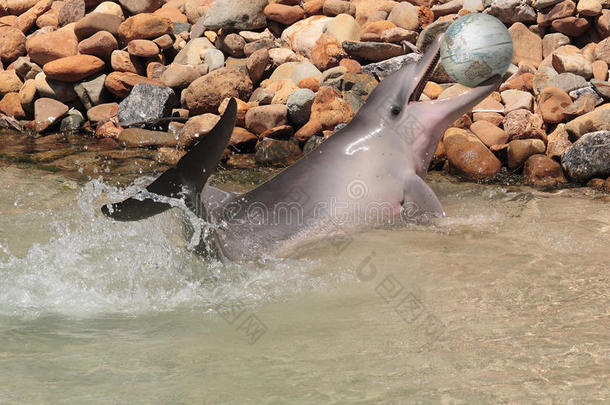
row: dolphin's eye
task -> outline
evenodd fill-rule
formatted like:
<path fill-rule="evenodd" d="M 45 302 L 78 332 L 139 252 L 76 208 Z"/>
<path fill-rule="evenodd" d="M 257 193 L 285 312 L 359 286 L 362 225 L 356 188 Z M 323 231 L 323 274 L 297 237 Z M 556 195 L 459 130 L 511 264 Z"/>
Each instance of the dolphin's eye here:
<path fill-rule="evenodd" d="M 396 116 L 400 114 L 401 112 L 401 108 L 397 106 L 392 106 L 390 111 L 393 116 Z"/>

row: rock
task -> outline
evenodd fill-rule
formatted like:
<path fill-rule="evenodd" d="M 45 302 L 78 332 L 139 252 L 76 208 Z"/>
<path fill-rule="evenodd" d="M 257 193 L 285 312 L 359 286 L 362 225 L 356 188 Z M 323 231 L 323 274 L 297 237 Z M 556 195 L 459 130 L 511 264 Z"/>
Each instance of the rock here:
<path fill-rule="evenodd" d="M 562 73 L 554 76 L 548 80 L 547 85 L 549 87 L 555 87 L 559 88 L 568 93 L 573 90 L 587 86 L 587 82 L 582 76 L 576 75 L 572 73 Z"/>
<path fill-rule="evenodd" d="M 393 22 L 386 20 L 382 20 L 369 23 L 361 30 L 360 35 L 360 39 L 363 41 L 381 41 L 381 37 L 383 32 L 392 28 L 396 28 L 396 26 Z"/>
<path fill-rule="evenodd" d="M 572 180 L 583 183 L 590 179 L 595 177 L 606 178 L 610 175 L 610 131 L 598 131 L 585 134 L 572 145 L 561 157 L 561 164 L 568 177 Z"/>
<path fill-rule="evenodd" d="M 577 54 L 571 55 L 566 55 L 552 54 L 552 64 L 554 69 L 559 73 L 572 73 L 583 77 L 588 80 L 592 75 L 592 67 L 590 63 L 581 55 Z"/>
<path fill-rule="evenodd" d="M 9 15 L 19 16 L 18 15 L 22 14 L 35 5 L 39 0 L 12 0 L 3 2 L 1 7 L 6 10 Z"/>
<path fill-rule="evenodd" d="M 529 157 L 525 163 L 523 169 L 524 183 L 535 187 L 548 188 L 552 188 L 560 186 L 567 182 L 560 164 L 547 156 L 540 154 L 536 154 Z"/>
<path fill-rule="evenodd" d="M 395 24 L 397 26 L 408 30 L 415 31 L 419 29 L 419 24 L 418 9 L 414 5 L 404 2 L 406 3 L 399 3 L 394 6 L 388 16 L 388 20 Z"/>
<path fill-rule="evenodd" d="M 575 12 L 576 8 L 576 4 L 570 0 L 564 0 L 554 5 L 554 6 L 544 13 L 539 13 L 537 17 L 537 24 L 540 26 L 547 26 L 551 25 L 552 21 L 555 20 L 572 16 Z"/>
<path fill-rule="evenodd" d="M 173 45 L 173 41 L 171 36 L 167 34 L 165 34 L 153 40 L 153 41 L 160 49 L 165 50 L 171 48 Z"/>
<path fill-rule="evenodd" d="M 80 40 L 87 38 L 100 31 L 107 31 L 114 35 L 118 35 L 119 26 L 123 23 L 123 18 L 113 14 L 97 13 L 90 13 L 76 23 L 73 33 Z"/>
<path fill-rule="evenodd" d="M 53 80 L 46 77 L 43 71 L 42 73 L 37 74 L 34 80 L 34 84 L 37 92 L 40 96 L 51 98 L 64 102 L 68 102 L 77 99 L 78 97 L 73 88 L 73 84 Z"/>
<path fill-rule="evenodd" d="M 508 136 L 506 132 L 491 123 L 487 121 L 482 120 L 473 123 L 470 127 L 470 129 L 488 148 L 494 145 L 505 144 L 508 140 Z"/>
<path fill-rule="evenodd" d="M 585 93 L 578 98 L 572 103 L 564 109 L 564 114 L 567 116 L 576 116 L 583 115 L 590 112 L 594 110 L 597 102 L 595 96 L 590 93 Z"/>
<path fill-rule="evenodd" d="M 254 106 L 261 105 L 266 105 L 270 104 L 276 92 L 270 90 L 263 87 L 259 87 L 255 90 L 254 90 L 248 102 Z"/>
<path fill-rule="evenodd" d="M 194 66 L 190 65 L 182 65 L 174 63 L 167 67 L 161 75 L 160 79 L 165 85 L 174 89 L 181 89 L 187 87 L 195 80 L 201 76 L 198 69 Z"/>
<path fill-rule="evenodd" d="M 123 98 L 127 97 L 134 86 L 141 83 L 147 83 L 160 86 L 164 86 L 163 83 L 158 80 L 148 78 L 129 72 L 112 72 L 106 77 L 105 86 L 110 92 L 118 97 Z"/>
<path fill-rule="evenodd" d="M 610 65 L 610 37 L 609 37 L 597 43 L 595 50 L 595 55 L 596 59 L 601 60 L 605 62 Z"/>
<path fill-rule="evenodd" d="M 322 125 L 324 129 L 333 129 L 337 124 L 349 122 L 353 117 L 353 112 L 351 107 L 348 102 L 340 98 L 335 90 L 329 87 L 320 87 L 320 88 L 315 97 L 311 109 L 311 119 L 316 120 Z"/>
<path fill-rule="evenodd" d="M 270 81 L 278 81 L 284 79 L 290 80 L 293 84 L 297 85 L 302 79 L 310 77 L 321 79 L 322 73 L 312 64 L 308 62 L 288 62 L 278 67 L 269 78 Z"/>
<path fill-rule="evenodd" d="M 59 130 L 61 132 L 72 132 L 80 129 L 83 124 L 85 120 L 82 114 L 78 110 L 74 108 L 70 108 L 66 116 L 60 121 Z"/>
<path fill-rule="evenodd" d="M 258 140 L 257 136 L 249 131 L 243 128 L 235 126 L 233 129 L 229 143 L 229 147 L 234 151 L 241 153 L 247 153 L 253 151 L 255 145 Z"/>
<path fill-rule="evenodd" d="M 51 8 L 53 0 L 40 0 L 33 6 L 24 13 L 20 15 L 14 22 L 13 27 L 18 29 L 25 33 L 31 30 L 34 26 L 37 19 Z"/>
<path fill-rule="evenodd" d="M 69 108 L 64 104 L 58 101 L 48 98 L 40 98 L 34 102 L 34 123 L 36 132 L 43 132 L 66 114 Z"/>
<path fill-rule="evenodd" d="M 404 53 L 402 46 L 390 43 L 376 42 L 368 42 L 346 41 L 342 44 L 344 49 L 350 57 L 362 59 L 374 62 L 377 62 L 401 55 Z"/>
<path fill-rule="evenodd" d="M 540 37 L 529 30 L 526 26 L 519 22 L 518 22 L 509 27 L 509 32 L 513 40 L 514 51 L 513 56 L 512 63 L 516 65 L 522 62 L 538 67 L 542 60 L 542 41 Z"/>
<path fill-rule="evenodd" d="M 596 60 L 598 61 L 594 61 L 591 65 L 592 69 L 593 77 L 598 80 L 605 81 L 608 77 L 608 64 L 605 62 L 601 60 Z"/>
<path fill-rule="evenodd" d="M 13 92 L 18 92 L 23 84 L 20 78 L 19 78 L 14 70 L 7 70 L 5 71 L 0 71 L 0 96 L 4 96 L 5 94 Z"/>
<path fill-rule="evenodd" d="M 311 138 L 317 135 L 322 136 L 323 128 L 320 122 L 316 120 L 310 120 L 296 132 L 294 136 L 297 141 L 302 142 L 307 142 Z"/>
<path fill-rule="evenodd" d="M 225 63 L 224 55 L 221 50 L 215 49 L 208 49 L 203 52 L 203 60 L 209 67 L 210 72 L 217 69 L 224 67 Z"/>
<path fill-rule="evenodd" d="M 538 138 L 546 141 L 546 134 L 541 128 L 543 124 L 543 120 L 539 117 L 526 110 L 521 109 L 519 110 L 512 111 L 507 114 L 502 123 L 505 131 L 508 135 L 510 140 L 529 138 Z"/>
<path fill-rule="evenodd" d="M 325 26 L 325 33 L 336 38 L 340 44 L 345 41 L 356 41 L 360 40 L 360 26 L 352 16 L 347 14 L 340 14 L 328 21 Z"/>
<path fill-rule="evenodd" d="M 16 92 L 12 92 L 4 95 L 0 101 L 0 112 L 4 114 L 12 117 L 18 119 L 22 119 L 26 117 L 26 114 L 21 104 L 20 94 Z"/>
<path fill-rule="evenodd" d="M 54 60 L 45 64 L 43 67 L 43 71 L 48 78 L 55 80 L 72 83 L 83 79 L 93 75 L 103 70 L 105 66 L 104 61 L 95 56 L 89 55 L 75 55 Z"/>
<path fill-rule="evenodd" d="M 262 28 L 266 26 L 266 19 L 263 11 L 268 2 L 267 0 L 251 0 L 246 2 L 239 0 L 216 0 L 212 5 L 205 15 L 204 24 L 206 28 L 214 30 L 222 28 L 225 29 L 233 29 L 250 30 Z"/>
<path fill-rule="evenodd" d="M 496 17 L 506 24 L 521 22 L 534 23 L 537 16 L 536 12 L 531 6 L 529 1 L 523 0 L 491 0 L 489 8 L 485 10 L 485 12 Z"/>
<path fill-rule="evenodd" d="M 111 53 L 110 63 L 113 70 L 120 72 L 129 72 L 137 74 L 144 74 L 144 69 L 140 62 L 138 58 L 131 55 L 127 52 L 120 50 L 116 50 Z"/>
<path fill-rule="evenodd" d="M 517 90 L 506 90 L 501 93 L 502 101 L 505 106 L 505 113 L 518 109 L 524 109 L 531 110 L 532 108 L 533 96 L 529 92 Z"/>
<path fill-rule="evenodd" d="M 137 39 L 129 42 L 127 48 L 128 53 L 133 56 L 147 58 L 151 58 L 156 57 L 159 53 L 159 49 L 157 45 L 153 41 L 149 40 Z"/>
<path fill-rule="evenodd" d="M 118 34 L 124 42 L 129 42 L 136 39 L 153 39 L 163 35 L 172 33 L 172 23 L 170 19 L 153 14 L 144 13 L 132 16 L 121 23 L 118 29 Z"/>
<path fill-rule="evenodd" d="M 546 148 L 544 142 L 539 139 L 518 139 L 508 142 L 507 159 L 508 169 L 515 170 L 522 166 L 529 157 L 535 154 L 544 154 Z"/>
<path fill-rule="evenodd" d="M 590 27 L 590 23 L 587 19 L 574 17 L 567 17 L 560 19 L 554 20 L 552 23 L 552 27 L 557 31 L 566 35 L 573 37 L 577 37 L 582 35 Z"/>
<path fill-rule="evenodd" d="M 91 108 L 87 110 L 87 119 L 93 123 L 105 122 L 110 120 L 118 115 L 119 104 L 113 102 L 113 103 L 100 104 Z"/>
<path fill-rule="evenodd" d="M 329 16 L 336 16 L 342 14 L 346 14 L 352 16 L 356 16 L 356 9 L 355 5 L 348 1 L 340 0 L 325 0 L 323 4 L 323 14 Z"/>
<path fill-rule="evenodd" d="M 544 121 L 548 123 L 557 123 L 561 122 L 565 119 L 565 115 L 564 111 L 566 107 L 572 104 L 572 100 L 566 92 L 556 87 L 546 87 L 540 92 L 539 99 L 539 105 L 541 114 Z"/>
<path fill-rule="evenodd" d="M 240 58 L 244 56 L 244 48 L 246 44 L 245 40 L 237 34 L 229 34 L 222 40 L 223 49 L 227 54 L 233 57 Z"/>
<path fill-rule="evenodd" d="M 245 117 L 247 112 L 251 107 L 249 104 L 242 100 L 236 98 L 237 108 L 236 124 L 234 125 L 241 126 L 245 126 Z M 232 98 L 225 98 L 220 105 L 217 112 L 221 115 L 223 115 L 229 102 Z"/>
<path fill-rule="evenodd" d="M 78 53 L 83 54 L 92 55 L 104 60 L 109 60 L 112 52 L 118 49 L 118 44 L 114 36 L 110 33 L 106 31 L 99 31 L 90 37 L 81 41 L 78 45 Z"/>
<path fill-rule="evenodd" d="M 124 129 L 112 121 L 109 121 L 97 126 L 94 136 L 99 139 L 117 139 L 120 134 Z M 114 142 L 109 144 L 118 146 L 118 143 Z"/>
<path fill-rule="evenodd" d="M 36 87 L 34 79 L 28 79 L 21 88 L 19 92 L 19 96 L 21 105 L 26 113 L 29 115 L 33 112 L 33 108 L 34 100 L 36 96 Z"/>
<path fill-rule="evenodd" d="M 163 4 L 163 0 L 119 0 L 119 2 L 123 8 L 133 15 L 143 13 L 151 13 L 160 8 Z"/>
<path fill-rule="evenodd" d="M 533 88 L 533 82 L 534 74 L 527 72 L 529 73 L 524 73 L 514 77 L 508 80 L 500 86 L 500 91 L 511 90 L 518 90 L 522 91 L 531 92 Z"/>
<path fill-rule="evenodd" d="M 446 131 L 443 140 L 443 144 L 446 150 L 447 158 L 452 169 L 456 171 L 460 174 L 470 179 L 475 180 L 489 179 L 494 177 L 501 170 L 501 163 L 493 154 L 479 139 L 462 129 L 452 127 Z"/>
<path fill-rule="evenodd" d="M 262 77 L 269 62 L 269 52 L 265 49 L 260 49 L 251 54 L 248 58 L 246 65 L 247 70 L 251 80 L 254 83 L 258 83 Z"/>
<path fill-rule="evenodd" d="M 118 135 L 117 139 L 120 145 L 127 147 L 172 147 L 176 145 L 177 141 L 176 137 L 166 132 L 149 130 L 140 128 L 126 128 Z"/>
<path fill-rule="evenodd" d="M 68 24 L 77 22 L 85 16 L 85 0 L 67 0 L 64 4 L 60 9 L 58 15 L 58 22 L 60 26 L 64 26 Z"/>
<path fill-rule="evenodd" d="M 283 125 L 271 128 L 265 131 L 259 135 L 259 138 L 266 138 L 279 139 L 286 140 L 291 138 L 294 132 L 292 126 L 288 125 Z"/>
<path fill-rule="evenodd" d="M 260 134 L 271 128 L 287 124 L 288 108 L 284 105 L 276 104 L 254 107 L 248 110 L 245 119 L 246 128 L 256 134 Z"/>
<path fill-rule="evenodd" d="M 301 58 L 294 53 L 295 52 L 288 48 L 273 48 L 268 50 L 268 54 L 272 65 L 272 68 L 276 68 L 281 65 L 285 63 L 292 62 L 299 62 Z"/>
<path fill-rule="evenodd" d="M 223 100 L 228 97 L 235 97 L 246 101 L 250 96 L 252 92 L 252 83 L 247 75 L 243 72 L 233 68 L 226 67 L 215 70 L 193 81 L 182 93 L 182 105 L 194 114 L 202 114 L 208 112 L 215 112 Z"/>
<path fill-rule="evenodd" d="M 290 25 L 297 21 L 302 19 L 305 15 L 304 9 L 297 5 L 291 6 L 283 4 L 275 3 L 271 3 L 264 8 L 264 14 L 269 20 L 278 22 L 285 25 Z"/>
<path fill-rule="evenodd" d="M 605 9 L 601 11 L 601 15 L 598 16 L 595 21 L 597 31 L 602 38 L 606 38 L 606 37 L 610 36 L 610 10 Z"/>
<path fill-rule="evenodd" d="M 313 16 L 297 22 L 284 30 L 281 36 L 281 41 L 298 54 L 303 55 L 307 57 L 311 57 L 311 51 L 319 37 L 321 36 L 324 31 L 326 24 L 333 20 L 332 18 L 323 16 Z"/>
<path fill-rule="evenodd" d="M 323 71 L 339 65 L 341 59 L 346 58 L 347 54 L 339 43 L 336 38 L 326 34 L 322 34 L 314 46 L 311 52 L 311 59 L 315 66 Z"/>
<path fill-rule="evenodd" d="M 569 37 L 561 33 L 553 33 L 544 35 L 542 40 L 543 56 L 545 59 L 549 55 L 553 53 L 556 49 L 562 46 L 567 45 L 570 43 Z"/>
<path fill-rule="evenodd" d="M 202 52 L 211 49 L 215 49 L 212 43 L 206 38 L 202 37 L 193 39 L 187 42 L 186 46 L 178 53 L 174 59 L 174 63 L 186 65 L 186 64 L 197 65 L 201 63 L 201 56 Z M 206 64 L 210 65 L 210 70 L 214 70 L 212 68 L 213 65 L 206 60 Z M 224 64 L 224 55 L 223 57 L 223 66 Z M 217 50 L 215 51 L 222 52 Z"/>
<path fill-rule="evenodd" d="M 41 66 L 47 63 L 57 59 L 69 56 L 76 55 L 78 51 L 78 40 L 71 30 L 66 28 L 51 32 L 33 35 L 28 38 L 25 45 L 29 57 L 31 61 Z"/>
<path fill-rule="evenodd" d="M 9 28 L 2 31 L 2 35 L 0 37 L 0 61 L 7 63 L 11 63 L 16 59 L 26 53 L 26 37 L 21 31 L 15 28 Z"/>
<path fill-rule="evenodd" d="M 308 89 L 298 89 L 291 94 L 286 103 L 290 119 L 293 123 L 299 126 L 303 125 L 309 120 L 311 112 L 311 107 L 315 97 L 315 93 Z"/>
<path fill-rule="evenodd" d="M 606 81 L 597 80 L 593 78 L 590 82 L 591 84 L 598 93 L 602 96 L 607 99 L 610 99 L 610 83 Z"/>
<path fill-rule="evenodd" d="M 124 20 L 124 14 L 122 9 L 120 5 L 112 1 L 104 1 L 97 6 L 91 13 L 97 13 L 114 15 Z M 87 0 L 86 3 L 90 3 Z M 93 0 L 96 2 L 98 0 Z"/>
<path fill-rule="evenodd" d="M 36 64 L 30 61 L 28 57 L 19 57 L 13 62 L 13 67 L 18 76 L 23 80 L 34 79 L 36 75 L 43 70 Z"/>
<path fill-rule="evenodd" d="M 177 99 L 173 90 L 170 87 L 154 85 L 146 83 L 142 83 L 134 86 L 130 94 L 119 105 L 118 117 L 120 122 L 125 123 L 148 121 L 170 116 L 171 110 L 177 103 Z"/>
<path fill-rule="evenodd" d="M 462 8 L 464 1 L 462 0 L 451 0 L 443 4 L 437 4 L 432 6 L 431 10 L 436 18 L 437 18 L 451 14 L 455 14 L 459 12 Z"/>
<path fill-rule="evenodd" d="M 207 113 L 191 117 L 185 124 L 185 125 L 179 134 L 177 146 L 183 148 L 191 147 L 198 139 L 202 138 L 212 130 L 220 118 L 220 116 L 214 114 Z"/>
<path fill-rule="evenodd" d="M 605 131 L 610 131 L 610 109 L 599 109 L 586 114 L 569 121 L 566 125 L 566 129 L 573 137 L 578 138 L 582 137 L 585 134 L 590 132 Z"/>
<path fill-rule="evenodd" d="M 546 155 L 550 158 L 560 158 L 565 151 L 571 147 L 572 142 L 570 142 L 568 133 L 565 128 L 565 124 L 559 124 L 556 128 L 548 137 L 548 142 L 547 146 Z"/>
<path fill-rule="evenodd" d="M 419 60 L 420 56 L 414 53 L 398 56 L 387 60 L 362 66 L 362 73 L 370 74 L 381 80 L 403 67 L 409 64 L 417 62 Z"/>
<path fill-rule="evenodd" d="M 95 77 L 74 84 L 74 90 L 83 105 L 87 110 L 109 98 L 109 95 L 105 88 L 105 82 L 107 77 L 104 73 Z"/>
<path fill-rule="evenodd" d="M 292 140 L 279 140 L 268 138 L 263 138 L 256 146 L 255 158 L 257 163 L 264 165 L 269 165 L 288 166 L 301 157 L 302 153 L 301 150 L 296 142 Z"/>
<path fill-rule="evenodd" d="M 577 10 L 578 14 L 584 16 L 591 16 L 589 17 L 600 15 L 602 11 L 602 5 L 600 0 L 578 0 Z"/>

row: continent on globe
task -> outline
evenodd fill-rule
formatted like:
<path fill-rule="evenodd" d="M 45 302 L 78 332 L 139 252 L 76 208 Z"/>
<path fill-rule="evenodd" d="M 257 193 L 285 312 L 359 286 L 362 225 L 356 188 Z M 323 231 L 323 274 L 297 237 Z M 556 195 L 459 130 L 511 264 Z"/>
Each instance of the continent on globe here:
<path fill-rule="evenodd" d="M 441 64 L 449 76 L 459 83 L 469 87 L 474 87 L 495 75 L 503 75 L 511 64 L 513 53 L 513 43 L 509 32 L 503 23 L 496 18 L 488 14 L 472 13 L 460 18 L 450 25 L 445 34 L 440 51 Z"/>

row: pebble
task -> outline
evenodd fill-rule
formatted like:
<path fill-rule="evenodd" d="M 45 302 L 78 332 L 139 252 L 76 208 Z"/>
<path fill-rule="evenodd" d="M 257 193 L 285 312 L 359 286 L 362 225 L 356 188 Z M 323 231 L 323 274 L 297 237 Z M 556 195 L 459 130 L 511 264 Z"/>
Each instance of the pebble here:
<path fill-rule="evenodd" d="M 540 93 L 538 100 L 541 114 L 544 121 L 548 123 L 558 123 L 564 121 L 565 117 L 565 108 L 572 104 L 572 99 L 566 92 L 561 89 L 554 87 L 545 87 Z"/>
<path fill-rule="evenodd" d="M 34 123 L 36 132 L 42 132 L 46 130 L 50 127 L 67 113 L 69 108 L 65 104 L 53 99 L 43 97 L 36 100 L 34 104 Z"/>
<path fill-rule="evenodd" d="M 349 103 L 339 97 L 337 91 L 329 87 L 320 87 L 314 99 L 311 110 L 311 119 L 315 119 L 321 124 L 324 129 L 332 130 L 337 124 L 349 122 L 353 117 L 353 111 Z"/>
<path fill-rule="evenodd" d="M 288 112 L 288 108 L 284 105 L 276 104 L 254 107 L 248 110 L 245 119 L 246 128 L 256 134 L 260 134 L 271 128 L 287 124 Z"/>
<path fill-rule="evenodd" d="M 127 147 L 174 147 L 177 143 L 176 137 L 166 132 L 150 130 L 139 128 L 126 128 L 118 135 L 117 139 L 120 145 Z"/>
<path fill-rule="evenodd" d="M 250 0 L 246 2 L 239 0 L 216 0 L 208 10 L 205 15 L 204 26 L 208 29 L 216 30 L 222 28 L 226 29 L 249 30 L 261 29 L 267 25 L 264 9 L 268 2 L 267 0 Z"/>
<path fill-rule="evenodd" d="M 606 130 L 587 133 L 578 139 L 561 157 L 561 164 L 567 176 L 572 180 L 583 183 L 594 177 L 605 178 L 610 177 L 610 131 Z"/>
<path fill-rule="evenodd" d="M 181 148 L 187 148 L 193 145 L 198 139 L 203 137 L 211 131 L 219 120 L 221 116 L 210 113 L 199 114 L 188 119 L 178 136 L 177 146 Z"/>
<path fill-rule="evenodd" d="M 524 183 L 535 187 L 544 188 L 554 188 L 566 184 L 567 180 L 564 175 L 561 165 L 559 163 L 543 154 L 534 154 L 527 159 L 524 165 L 523 170 Z"/>
<path fill-rule="evenodd" d="M 610 109 L 606 108 L 593 111 L 578 117 L 568 122 L 566 126 L 567 131 L 575 138 L 579 138 L 589 132 L 606 131 L 610 131 Z"/>
<path fill-rule="evenodd" d="M 301 126 L 308 122 L 310 117 L 312 105 L 316 94 L 310 89 L 297 89 L 288 97 L 286 105 L 288 109 L 289 119 L 296 125 Z"/>
<path fill-rule="evenodd" d="M 529 157 L 535 154 L 544 154 L 546 149 L 544 142 L 539 139 L 518 139 L 508 142 L 507 159 L 508 169 L 515 170 L 521 167 Z"/>
<path fill-rule="evenodd" d="M 494 145 L 505 144 L 508 140 L 508 136 L 505 131 L 489 122 L 484 120 L 480 120 L 470 125 L 470 129 L 488 148 Z"/>
<path fill-rule="evenodd" d="M 255 158 L 257 163 L 264 165 L 287 166 L 293 163 L 302 156 L 302 152 L 298 144 L 292 140 L 278 140 L 270 138 L 263 138 L 256 146 Z"/>
<path fill-rule="evenodd" d="M 443 138 L 443 142 L 450 167 L 462 175 L 469 179 L 476 180 L 491 179 L 500 171 L 502 164 L 487 147 L 476 137 L 470 134 L 465 130 L 451 127 L 446 131 Z"/>
<path fill-rule="evenodd" d="M 182 105 L 186 108 L 193 114 L 211 113 L 216 111 L 223 100 L 228 97 L 235 97 L 246 101 L 252 93 L 252 83 L 249 77 L 245 72 L 229 67 L 224 67 L 213 71 L 193 81 L 182 93 Z"/>

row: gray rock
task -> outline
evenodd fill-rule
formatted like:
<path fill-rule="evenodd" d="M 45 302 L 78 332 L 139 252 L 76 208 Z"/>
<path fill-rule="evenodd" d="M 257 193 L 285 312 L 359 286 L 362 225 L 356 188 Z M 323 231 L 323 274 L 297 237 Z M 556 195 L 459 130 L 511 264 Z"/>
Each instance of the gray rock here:
<path fill-rule="evenodd" d="M 563 1 L 564 0 L 536 0 L 535 3 L 535 8 L 539 10 L 543 10 Z"/>
<path fill-rule="evenodd" d="M 78 95 L 74 92 L 73 84 L 62 82 L 46 78 L 45 72 L 40 72 L 35 76 L 34 82 L 37 93 L 42 97 L 48 97 L 63 102 L 67 102 L 78 99 Z"/>
<path fill-rule="evenodd" d="M 364 99 L 356 94 L 352 91 L 346 91 L 343 96 L 344 100 L 348 102 L 354 113 L 355 115 L 359 110 L 363 105 L 364 105 L 365 101 Z M 341 125 L 346 125 L 344 124 L 338 124 L 334 129 L 334 131 L 336 131 L 338 126 Z"/>
<path fill-rule="evenodd" d="M 311 108 L 316 94 L 311 89 L 298 89 L 289 96 L 287 100 L 287 105 L 289 116 L 292 122 L 297 125 L 304 125 L 309 119 L 311 112 Z"/>
<path fill-rule="evenodd" d="M 265 27 L 267 23 L 266 18 L 263 12 L 264 7 L 268 4 L 268 0 L 250 0 L 246 2 L 242 0 L 216 0 L 205 15 L 204 24 L 206 28 L 214 30 L 222 28 L 227 29 L 235 29 L 248 30 L 257 29 Z"/>
<path fill-rule="evenodd" d="M 173 35 L 176 36 L 184 32 L 188 33 L 191 26 L 187 23 L 177 22 L 175 21 L 171 24 L 173 24 Z"/>
<path fill-rule="evenodd" d="M 575 181 L 583 183 L 592 178 L 606 178 L 610 176 L 610 131 L 600 131 L 585 134 L 572 145 L 561 157 L 561 164 L 563 169 L 569 178 Z"/>
<path fill-rule="evenodd" d="M 171 115 L 171 110 L 177 103 L 177 98 L 174 92 L 171 88 L 165 86 L 161 86 L 144 83 L 141 83 L 134 86 L 129 96 L 122 101 L 119 105 L 118 119 L 123 123 L 138 122 L 156 119 Z"/>
<path fill-rule="evenodd" d="M 602 96 L 607 99 L 610 99 L 610 83 L 607 81 L 603 81 L 595 79 L 591 79 L 591 84 L 597 92 L 598 93 Z"/>
<path fill-rule="evenodd" d="M 370 74 L 374 76 L 379 80 L 381 80 L 403 67 L 416 62 L 421 58 L 421 55 L 414 53 L 398 56 L 387 60 L 362 66 L 362 73 Z"/>
<path fill-rule="evenodd" d="M 331 68 L 323 72 L 321 80 L 322 84 L 322 85 L 326 85 L 326 82 L 330 80 L 335 79 L 341 76 L 347 72 L 346 68 L 342 66 L 338 66 Z"/>
<path fill-rule="evenodd" d="M 588 85 L 587 81 L 581 76 L 571 73 L 562 73 L 549 79 L 546 86 L 556 87 L 561 89 L 568 93 L 573 90 L 578 89 L 584 87 Z"/>
<path fill-rule="evenodd" d="M 71 108 L 68 112 L 66 117 L 63 118 L 60 123 L 60 132 L 70 132 L 78 130 L 82 125 L 85 120 L 81 112 L 75 109 L 76 108 Z"/>
<path fill-rule="evenodd" d="M 223 67 L 225 63 L 225 60 L 223 52 L 217 49 L 209 49 L 204 52 L 204 63 L 209 66 L 209 72 Z"/>
<path fill-rule="evenodd" d="M 110 99 L 110 95 L 104 85 L 107 75 L 101 74 L 93 78 L 88 79 L 79 83 L 74 84 L 74 90 L 84 107 L 88 110 L 94 106 L 107 101 Z"/>
<path fill-rule="evenodd" d="M 529 4 L 531 4 L 529 0 L 492 0 L 489 7 L 483 12 L 496 17 L 505 23 L 511 24 L 516 22 L 529 23 L 536 22 L 537 18 L 536 10 Z"/>
<path fill-rule="evenodd" d="M 159 8 L 163 5 L 164 1 L 160 0 L 120 0 L 118 1 L 125 10 L 132 14 L 147 13 L 151 13 Z"/>
<path fill-rule="evenodd" d="M 601 104 L 604 100 L 603 99 L 592 87 L 588 86 L 576 89 L 569 92 L 569 96 L 574 100 L 578 99 L 579 98 L 585 94 L 590 94 L 594 96 L 596 101 L 596 106 Z"/>
<path fill-rule="evenodd" d="M 325 139 L 323 137 L 319 136 L 313 136 L 307 140 L 303 148 L 303 154 L 307 154 L 315 149 L 321 144 L 323 143 Z"/>

